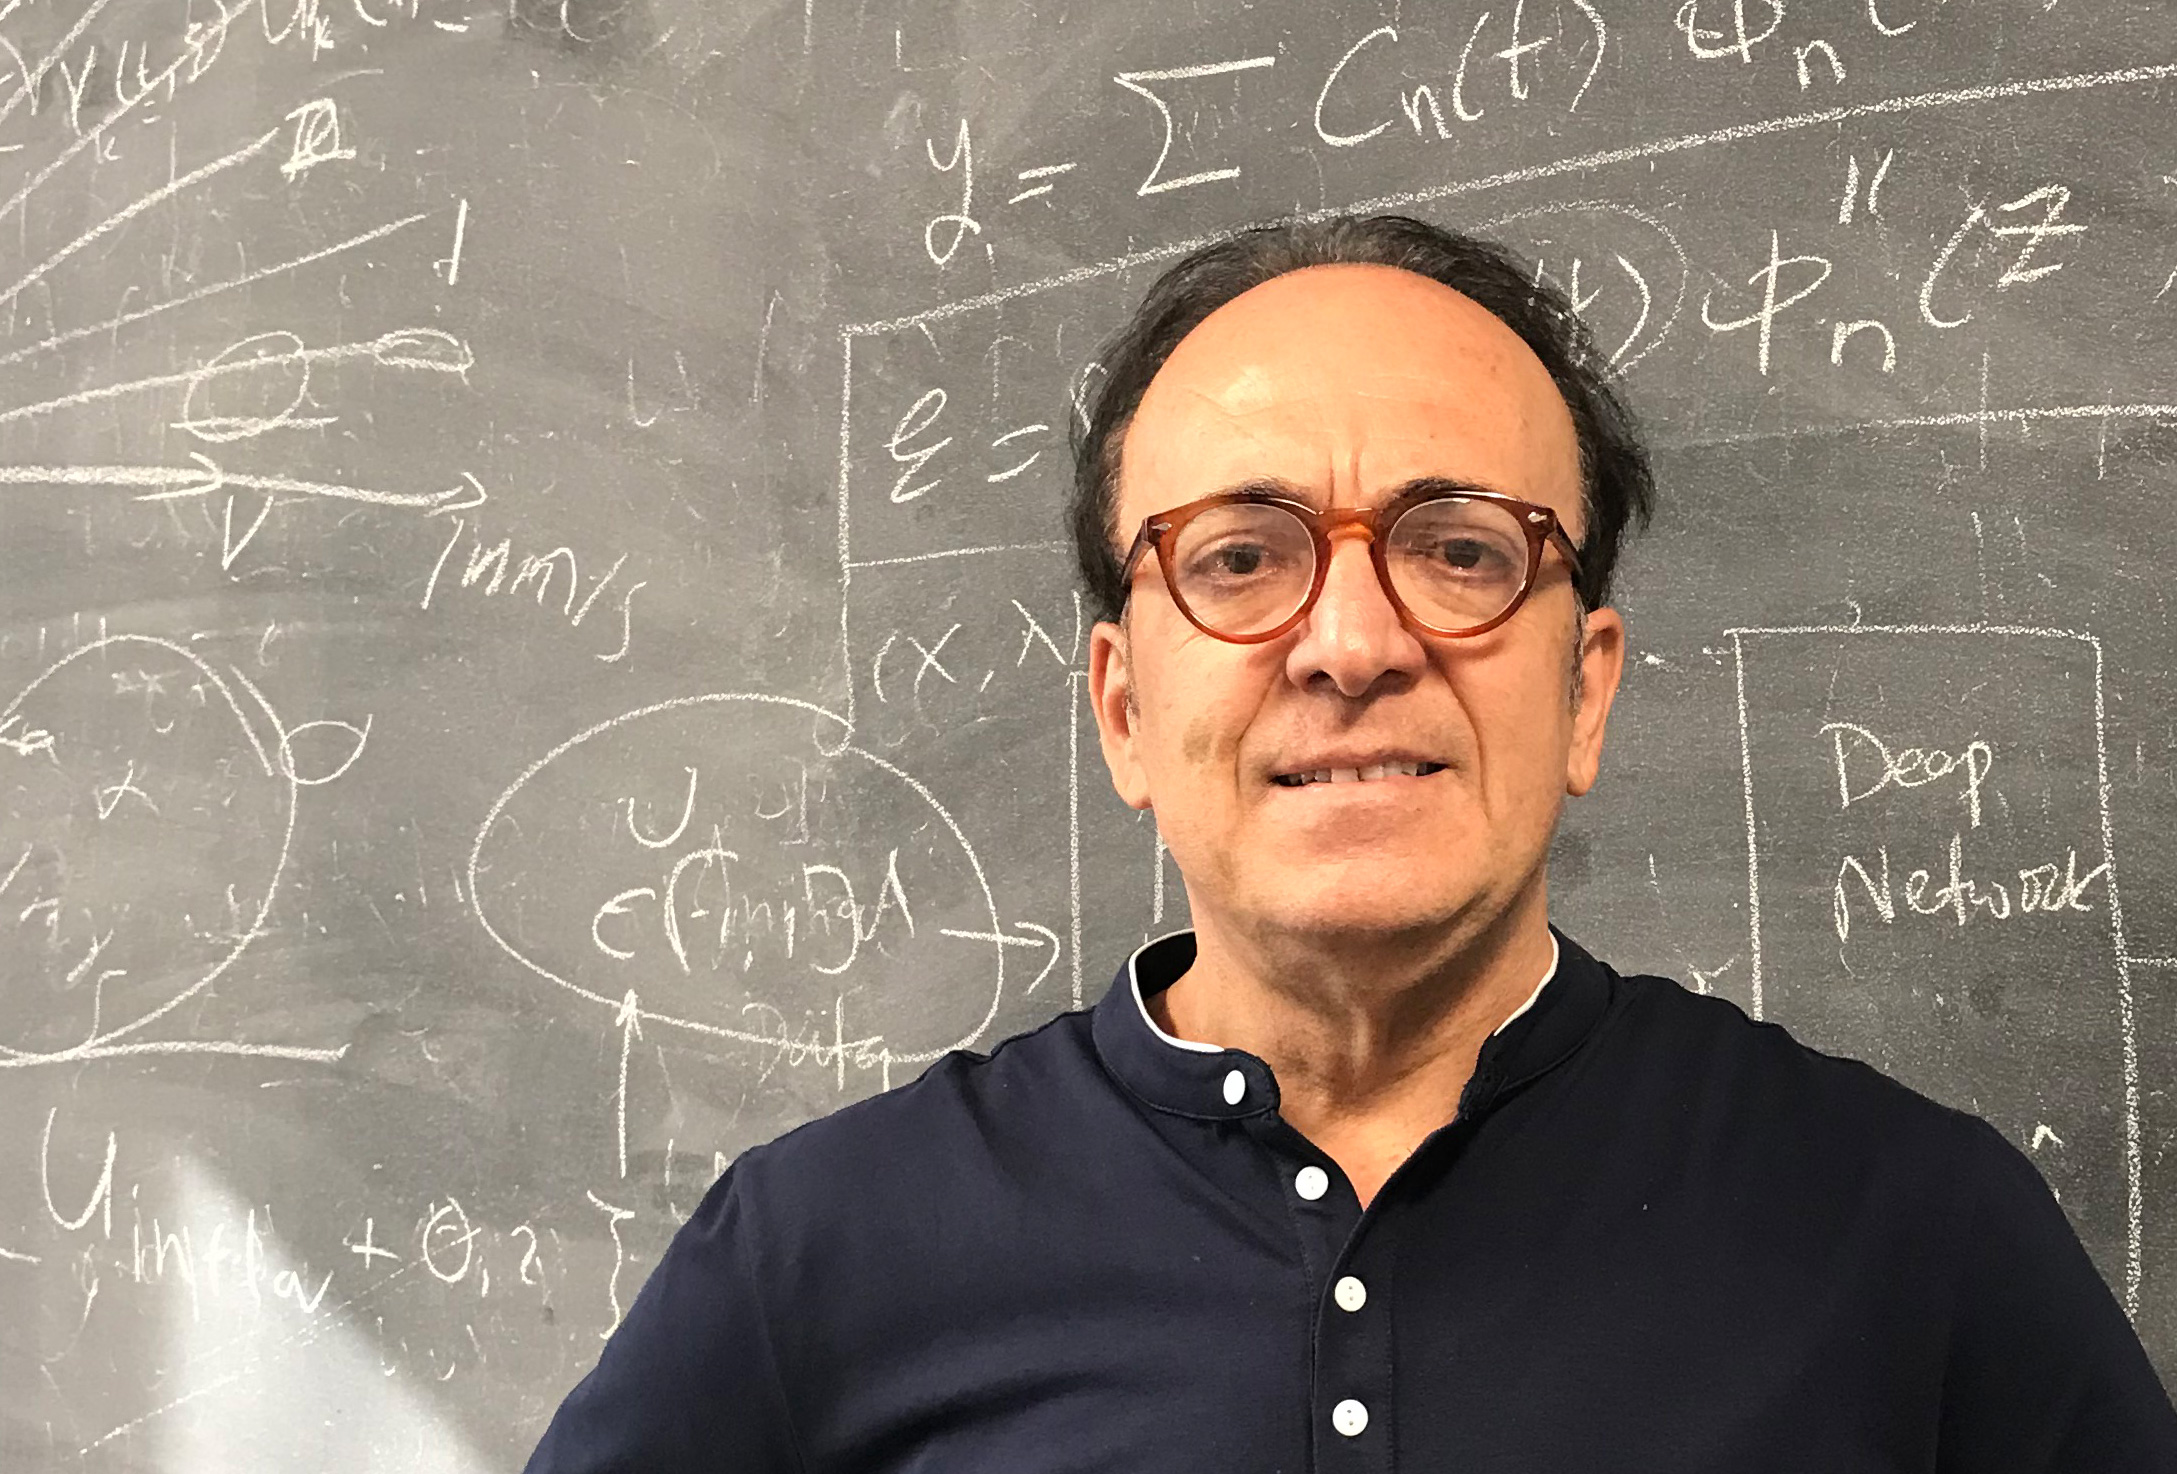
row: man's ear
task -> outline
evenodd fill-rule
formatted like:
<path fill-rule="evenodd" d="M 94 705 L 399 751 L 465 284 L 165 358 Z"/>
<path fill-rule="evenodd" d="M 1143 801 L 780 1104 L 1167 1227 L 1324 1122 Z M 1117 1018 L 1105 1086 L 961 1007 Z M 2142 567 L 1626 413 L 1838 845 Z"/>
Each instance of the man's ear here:
<path fill-rule="evenodd" d="M 1101 749 L 1116 792 L 1131 807 L 1140 811 L 1151 806 L 1147 777 L 1138 756 L 1139 703 L 1130 662 L 1129 632 L 1119 623 L 1100 621 L 1091 629 L 1088 678 L 1093 713 L 1098 726 Z"/>
<path fill-rule="evenodd" d="M 1574 714 L 1572 740 L 1568 751 L 1565 781 L 1567 794 L 1578 797 L 1589 791 L 1598 776 L 1607 719 L 1621 680 L 1625 654 L 1625 627 L 1616 609 L 1607 606 L 1589 613 L 1580 657 L 1581 699 Z"/>

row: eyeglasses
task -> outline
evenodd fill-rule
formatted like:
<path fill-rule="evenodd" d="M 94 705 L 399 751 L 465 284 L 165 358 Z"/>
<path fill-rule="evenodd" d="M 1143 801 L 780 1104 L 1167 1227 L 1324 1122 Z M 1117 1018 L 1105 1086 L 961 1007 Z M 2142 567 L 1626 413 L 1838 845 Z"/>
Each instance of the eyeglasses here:
<path fill-rule="evenodd" d="M 1173 602 L 1191 623 L 1210 636 L 1237 643 L 1263 643 L 1289 631 L 1312 610 L 1327 579 L 1333 535 L 1353 526 L 1369 539 L 1377 576 L 1393 607 L 1414 626 L 1441 637 L 1479 636 L 1510 618 L 1533 589 L 1547 544 L 1555 543 L 1576 580 L 1581 569 L 1577 552 L 1552 509 L 1500 494 L 1476 491 L 1449 494 L 1430 488 L 1416 490 L 1382 507 L 1322 510 L 1283 496 L 1244 491 L 1214 495 L 1144 519 L 1120 574 L 1128 593 L 1140 561 L 1154 548 Z"/>

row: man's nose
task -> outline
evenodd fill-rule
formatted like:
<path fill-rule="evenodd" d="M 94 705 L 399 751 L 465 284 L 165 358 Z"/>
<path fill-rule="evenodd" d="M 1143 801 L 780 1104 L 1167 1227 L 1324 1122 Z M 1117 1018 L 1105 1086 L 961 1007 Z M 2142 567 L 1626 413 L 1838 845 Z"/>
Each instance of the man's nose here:
<path fill-rule="evenodd" d="M 1288 676 L 1297 684 L 1310 687 L 1325 679 L 1349 699 L 1365 695 L 1388 675 L 1410 677 L 1423 667 L 1427 657 L 1417 635 L 1405 624 L 1378 578 L 1367 535 L 1359 529 L 1340 528 L 1332 533 L 1330 557 L 1321 594 L 1301 627 L 1301 634 L 1288 659 Z"/>

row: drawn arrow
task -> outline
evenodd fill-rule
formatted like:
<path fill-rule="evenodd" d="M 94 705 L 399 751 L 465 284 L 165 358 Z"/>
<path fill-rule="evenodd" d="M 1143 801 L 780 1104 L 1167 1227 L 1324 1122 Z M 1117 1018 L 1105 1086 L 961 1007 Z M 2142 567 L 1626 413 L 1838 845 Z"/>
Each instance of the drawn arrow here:
<path fill-rule="evenodd" d="M 1035 979 L 1027 985 L 1024 994 L 1031 994 L 1050 974 L 1056 965 L 1062 950 L 1059 939 L 1055 933 L 1047 928 L 1030 922 L 1017 922 L 1013 925 L 1021 932 L 1030 935 L 1014 935 L 947 928 L 940 929 L 942 935 L 964 940 L 995 943 L 1001 946 L 1022 947 L 1050 947 L 1049 955 Z"/>
<path fill-rule="evenodd" d="M 1062 949 L 1056 933 L 1037 924 L 1026 922 L 1016 922 L 1015 927 L 1022 931 L 1034 933 L 1037 940 L 1048 943 L 1050 950 L 1049 956 L 1034 980 L 1028 984 L 1024 992 L 1031 995 L 1056 967 Z"/>
<path fill-rule="evenodd" d="M 218 465 L 200 453 L 191 453 L 195 466 L 99 465 L 66 466 L 0 465 L 0 485 L 91 486 L 157 490 L 168 495 L 204 495 L 221 488 L 227 483 Z"/>
<path fill-rule="evenodd" d="M 187 480 L 182 483 L 189 495 L 207 495 L 221 489 L 227 484 L 224 472 L 211 458 L 201 452 L 191 452 L 191 460 L 195 463 L 198 473 L 205 479 L 200 486 L 193 480 Z"/>
<path fill-rule="evenodd" d="M 452 487 L 437 494 L 430 516 L 468 511 L 484 504 L 488 499 L 488 494 L 473 475 L 465 471 L 461 475 L 463 484 Z"/>
<path fill-rule="evenodd" d="M 398 508 L 438 508 L 459 497 L 481 498 L 482 487 L 457 487 L 444 491 L 421 493 L 390 492 L 344 484 L 227 472 L 203 453 L 193 452 L 190 466 L 130 465 L 0 465 L 0 486 L 106 487 L 139 491 L 139 500 L 152 501 L 202 497 L 227 488 L 271 494 L 285 494 Z"/>

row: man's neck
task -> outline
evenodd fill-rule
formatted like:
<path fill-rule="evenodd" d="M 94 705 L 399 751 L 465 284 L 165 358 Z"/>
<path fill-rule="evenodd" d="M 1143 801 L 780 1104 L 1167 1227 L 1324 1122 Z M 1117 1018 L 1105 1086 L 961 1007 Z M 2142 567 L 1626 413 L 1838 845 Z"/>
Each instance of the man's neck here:
<path fill-rule="evenodd" d="M 1195 961 L 1184 975 L 1147 1002 L 1156 1024 L 1178 1038 L 1246 1050 L 1268 1062 L 1278 1078 L 1281 1116 L 1341 1165 L 1364 1203 L 1427 1134 L 1451 1120 L 1484 1041 L 1535 991 L 1553 956 L 1542 887 L 1531 898 L 1470 936 L 1321 941 L 1233 932 L 1208 915 L 1197 918 Z"/>

